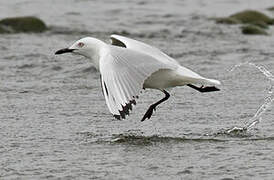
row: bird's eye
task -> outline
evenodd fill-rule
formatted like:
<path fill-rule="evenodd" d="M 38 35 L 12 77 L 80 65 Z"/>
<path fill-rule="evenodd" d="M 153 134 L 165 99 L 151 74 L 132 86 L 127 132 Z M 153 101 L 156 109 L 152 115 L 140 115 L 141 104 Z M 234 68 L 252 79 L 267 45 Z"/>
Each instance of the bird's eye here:
<path fill-rule="evenodd" d="M 84 43 L 80 42 L 78 43 L 78 47 L 83 47 L 84 45 Z"/>

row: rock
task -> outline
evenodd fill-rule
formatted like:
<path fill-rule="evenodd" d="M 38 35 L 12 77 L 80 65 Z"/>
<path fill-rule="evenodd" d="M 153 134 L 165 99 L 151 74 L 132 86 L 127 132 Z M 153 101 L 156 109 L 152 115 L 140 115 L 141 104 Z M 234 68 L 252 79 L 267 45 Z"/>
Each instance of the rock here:
<path fill-rule="evenodd" d="M 231 15 L 230 18 L 232 18 L 236 19 L 242 23 L 246 23 L 249 24 L 257 22 L 263 22 L 267 24 L 274 24 L 274 20 L 266 15 L 260 12 L 252 10 L 247 10 Z"/>
<path fill-rule="evenodd" d="M 267 29 L 268 28 L 268 24 L 266 24 L 266 23 L 262 21 L 260 21 L 251 23 L 250 24 L 258 26 L 261 28 Z"/>
<path fill-rule="evenodd" d="M 223 24 L 237 24 L 242 23 L 240 21 L 234 18 L 228 17 L 223 17 L 221 18 L 215 18 L 216 23 Z"/>
<path fill-rule="evenodd" d="M 2 19 L 0 22 L 0 33 L 18 33 L 22 32 L 29 33 L 38 33 L 47 30 L 47 28 L 44 22 L 41 20 L 35 17 L 31 17 L 31 16 L 29 17 L 15 17 Z"/>
<path fill-rule="evenodd" d="M 6 29 L 0 26 L 0 34 L 4 33 L 8 33 Z"/>
<path fill-rule="evenodd" d="M 248 25 L 241 27 L 242 31 L 243 34 L 250 35 L 268 35 L 268 33 L 263 29 L 258 26 L 254 25 Z"/>
<path fill-rule="evenodd" d="M 241 26 L 243 35 L 244 34 L 257 35 L 268 35 L 268 33 L 263 29 L 267 29 L 268 27 L 268 25 L 270 25 L 274 24 L 274 19 L 273 19 L 262 13 L 257 11 L 251 10 L 246 10 L 241 12 L 233 14 L 232 15 L 228 17 L 219 18 L 215 18 L 213 19 L 217 22 L 215 23 L 230 24 L 250 24 L 242 27 Z"/>
<path fill-rule="evenodd" d="M 267 10 L 272 11 L 274 11 L 274 5 L 273 7 L 267 8 Z"/>

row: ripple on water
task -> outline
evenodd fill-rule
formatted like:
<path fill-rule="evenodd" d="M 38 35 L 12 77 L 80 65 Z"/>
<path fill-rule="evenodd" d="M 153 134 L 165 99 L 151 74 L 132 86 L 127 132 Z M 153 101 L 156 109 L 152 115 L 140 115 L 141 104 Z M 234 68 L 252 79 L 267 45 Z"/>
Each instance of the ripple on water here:
<path fill-rule="evenodd" d="M 213 138 L 196 138 L 178 137 L 164 136 L 156 135 L 148 136 L 136 135 L 121 134 L 117 135 L 113 135 L 112 143 L 124 144 L 143 145 L 151 145 L 157 143 L 178 143 L 197 142 L 224 142 L 225 140 Z"/>
<path fill-rule="evenodd" d="M 194 142 L 199 143 L 207 142 L 216 143 L 220 142 L 224 142 L 227 140 L 216 137 L 205 135 L 197 135 L 196 133 L 194 138 L 190 133 L 188 136 L 176 137 L 171 136 L 153 135 L 147 136 L 142 134 L 142 132 L 128 133 L 129 132 L 118 134 L 112 134 L 111 136 L 102 134 L 98 134 L 91 132 L 82 132 L 76 134 L 80 135 L 83 142 L 92 143 L 99 143 L 122 144 L 142 146 L 159 144 L 166 143 L 190 143 Z"/>
<path fill-rule="evenodd" d="M 119 134 L 106 135 L 104 134 L 97 134 L 93 132 L 83 132 L 77 133 L 80 137 L 79 137 L 83 143 L 89 143 L 102 144 L 106 143 L 115 145 L 116 144 L 130 145 L 141 146 L 147 146 L 159 144 L 167 144 L 172 143 L 170 144 L 189 143 L 220 143 L 234 141 L 232 142 L 239 141 L 274 141 L 274 137 L 262 137 L 254 135 L 254 133 L 247 131 L 240 130 L 236 130 L 228 132 L 226 129 L 210 134 L 188 134 L 184 136 L 173 136 L 151 135 L 147 136 L 140 132 L 129 133 L 127 132 Z M 215 148 L 222 149 L 226 149 L 222 145 Z"/>

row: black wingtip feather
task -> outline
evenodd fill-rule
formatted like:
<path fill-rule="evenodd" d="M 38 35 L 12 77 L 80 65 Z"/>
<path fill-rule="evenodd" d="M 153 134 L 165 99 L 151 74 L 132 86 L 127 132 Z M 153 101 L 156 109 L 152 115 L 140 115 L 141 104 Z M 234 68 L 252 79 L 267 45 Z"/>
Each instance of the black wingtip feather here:
<path fill-rule="evenodd" d="M 124 111 L 119 111 L 120 115 L 122 118 L 123 119 L 125 119 L 125 115 L 126 115 Z"/>
<path fill-rule="evenodd" d="M 113 115 L 116 119 L 120 120 L 121 119 L 120 115 Z"/>
<path fill-rule="evenodd" d="M 121 114 L 119 115 L 115 115 L 113 116 L 117 119 L 122 119 L 120 118 L 125 119 L 127 114 L 128 115 L 130 114 L 130 110 L 131 112 L 133 107 L 132 105 L 136 105 L 136 103 L 135 99 L 131 100 L 130 100 L 128 104 L 127 102 L 125 106 L 122 106 L 122 110 L 118 112 Z"/>

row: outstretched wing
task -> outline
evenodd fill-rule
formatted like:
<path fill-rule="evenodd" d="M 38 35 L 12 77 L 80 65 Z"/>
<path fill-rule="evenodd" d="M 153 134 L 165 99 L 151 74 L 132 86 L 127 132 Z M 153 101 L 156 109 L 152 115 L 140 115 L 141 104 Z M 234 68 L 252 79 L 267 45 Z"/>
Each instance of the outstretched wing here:
<path fill-rule="evenodd" d="M 110 40 L 111 38 L 111 44 L 114 45 L 126 48 L 135 50 L 141 53 L 147 54 L 153 57 L 160 62 L 171 66 L 177 67 L 176 73 L 180 75 L 182 76 L 180 77 L 187 79 L 187 80 L 191 79 L 196 80 L 192 83 L 200 83 L 205 84 L 203 83 L 214 84 L 218 85 L 221 83 L 218 81 L 213 79 L 209 79 L 205 78 L 191 70 L 187 68 L 182 66 L 174 59 L 164 53 L 158 49 L 142 42 L 133 39 L 118 35 L 111 35 Z"/>
<path fill-rule="evenodd" d="M 132 49 L 141 53 L 147 54 L 153 57 L 159 61 L 165 64 L 169 64 L 178 65 L 180 64 L 174 59 L 164 53 L 160 50 L 154 47 L 139 41 L 133 39 L 118 35 L 110 35 L 111 43 L 113 45 L 124 47 L 130 49 Z"/>
<path fill-rule="evenodd" d="M 101 80 L 103 91 L 106 101 L 108 107 L 111 113 L 118 119 L 123 118 L 127 115 L 129 115 L 129 110 L 132 110 L 132 106 L 136 104 L 135 100 L 139 93 L 143 88 L 144 81 L 153 73 L 161 69 L 173 69 L 175 66 L 170 66 L 160 62 L 151 56 L 130 49 L 112 46 L 111 45 L 101 57 L 99 69 L 101 73 Z"/>

